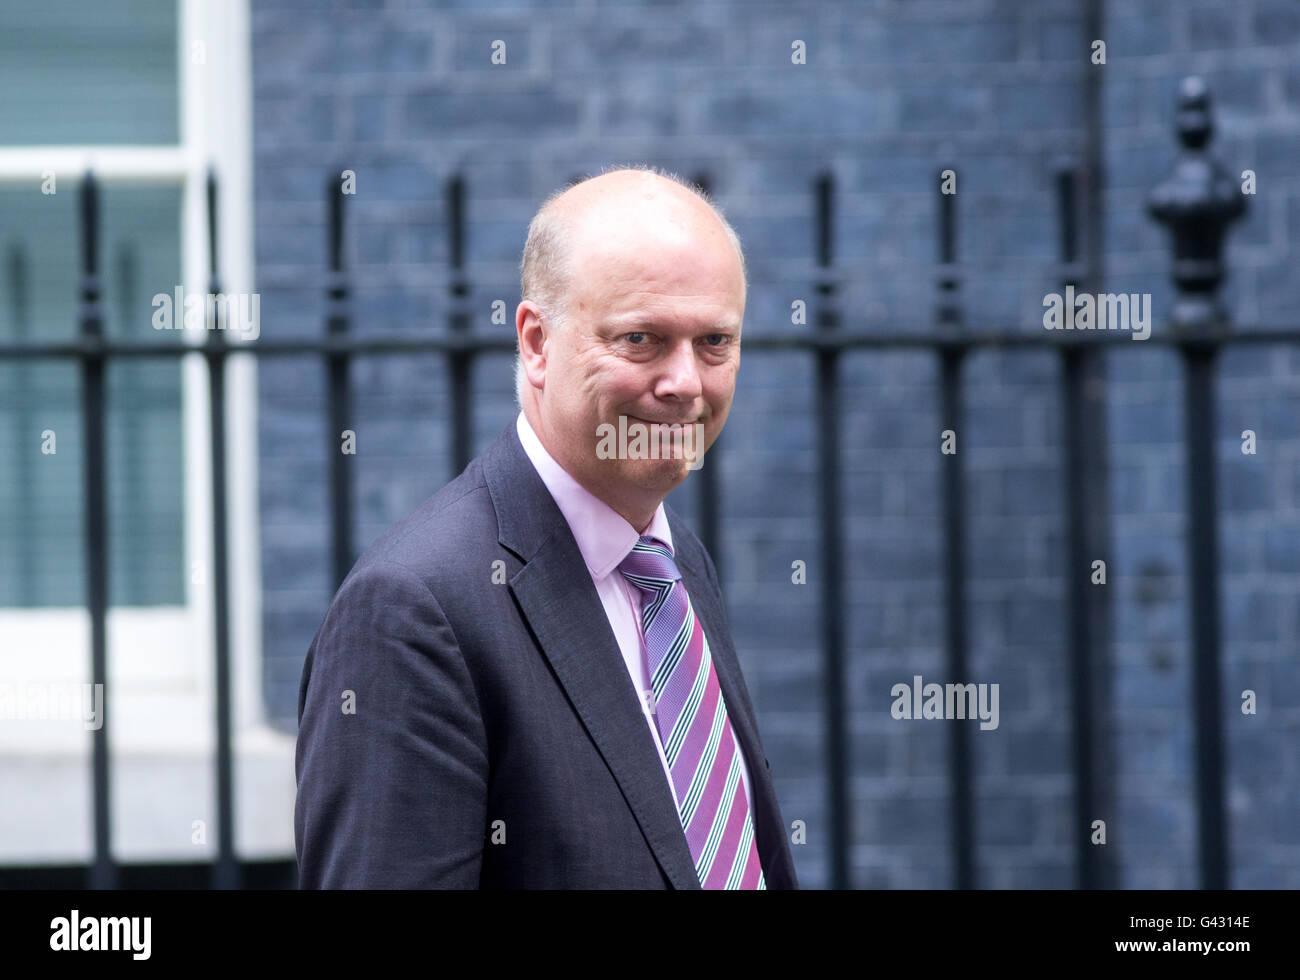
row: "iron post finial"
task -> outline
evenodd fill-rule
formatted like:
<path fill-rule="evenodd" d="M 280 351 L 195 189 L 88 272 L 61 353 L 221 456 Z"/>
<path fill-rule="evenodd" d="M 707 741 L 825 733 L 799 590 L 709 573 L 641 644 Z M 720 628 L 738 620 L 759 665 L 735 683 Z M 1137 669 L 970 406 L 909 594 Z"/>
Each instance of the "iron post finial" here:
<path fill-rule="evenodd" d="M 1219 332 L 1227 327 L 1228 315 L 1215 296 L 1226 274 L 1221 253 L 1229 224 L 1243 216 L 1247 204 L 1235 179 L 1206 150 L 1213 134 L 1210 92 L 1203 79 L 1193 76 L 1182 80 L 1175 126 L 1182 149 L 1170 176 L 1152 191 L 1147 204 L 1150 216 L 1169 230 L 1174 254 L 1172 275 L 1179 293 L 1169 320 L 1173 330 L 1183 333 Z"/>

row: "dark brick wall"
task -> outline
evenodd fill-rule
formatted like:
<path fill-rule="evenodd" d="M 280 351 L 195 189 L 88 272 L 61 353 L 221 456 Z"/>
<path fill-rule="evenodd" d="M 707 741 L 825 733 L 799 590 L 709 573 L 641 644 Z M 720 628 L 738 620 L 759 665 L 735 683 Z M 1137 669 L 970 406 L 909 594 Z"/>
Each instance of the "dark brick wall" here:
<path fill-rule="evenodd" d="M 1286 325 L 1300 302 L 1300 14 L 1293 0 L 1244 0 L 1237 4 L 1135 0 L 1107 4 L 1107 65 L 1090 65 L 1080 2 L 572 3 L 254 2 L 256 256 L 266 335 L 311 336 L 322 330 L 325 171 L 356 170 L 349 240 L 358 331 L 445 331 L 447 279 L 442 183 L 453 171 L 467 174 L 475 328 L 493 331 L 491 301 L 518 302 L 517 260 L 536 203 L 577 172 L 638 160 L 693 174 L 705 172 L 745 244 L 751 279 L 746 332 L 787 330 L 792 300 L 811 301 L 812 176 L 826 168 L 838 178 L 835 251 L 846 282 L 841 305 L 848 322 L 885 329 L 927 330 L 933 309 L 934 171 L 941 160 L 958 169 L 959 254 L 974 267 L 962 295 L 972 320 L 1040 330 L 1043 294 L 1056 288 L 1054 164 L 1085 149 L 1083 79 L 1099 71 L 1104 82 L 1106 290 L 1152 293 L 1157 331 L 1171 301 L 1165 234 L 1144 216 L 1145 197 L 1173 163 L 1173 100 L 1182 75 L 1203 73 L 1216 99 L 1218 154 L 1231 171 L 1257 170 L 1260 190 L 1231 239 L 1226 299 L 1239 323 Z M 1062 596 L 1063 501 L 1057 361 L 1046 354 L 981 353 L 968 364 L 963 451 L 968 482 L 971 663 L 975 680 L 1001 684 L 1001 727 L 974 734 L 979 882 L 992 887 L 1071 887 L 1073 839 L 1067 667 Z M 942 724 L 891 720 L 889 687 L 914 675 L 944 681 L 937 366 L 928 353 L 857 353 L 843 360 L 846 640 L 853 813 L 852 882 L 857 887 L 949 887 L 947 734 Z M 1296 431 L 1300 353 L 1272 347 L 1227 354 L 1221 369 L 1219 451 L 1224 602 L 1224 705 L 1234 886 L 1300 887 L 1300 784 L 1294 747 L 1300 718 L 1300 444 Z M 1170 351 L 1135 343 L 1108 357 L 1112 511 L 1117 812 L 1105 816 L 1125 887 L 1195 887 L 1197 880 L 1179 367 Z M 720 460 L 724 507 L 719 560 L 736 637 L 787 820 L 806 820 L 809 843 L 794 849 L 802 883 L 827 884 L 812 368 L 804 356 L 747 353 Z M 271 713 L 292 731 L 301 661 L 329 600 L 322 372 L 312 360 L 264 362 L 260 376 L 266 699 Z M 363 359 L 356 367 L 358 544 L 365 544 L 449 479 L 446 378 L 437 358 Z M 511 359 L 492 356 L 475 369 L 475 447 L 481 450 L 514 416 Z M 1243 687 L 1259 692 L 1260 714 L 1243 718 L 1236 704 Z M 1259 433 L 1259 455 L 1240 454 L 1241 429 Z M 790 584 L 792 561 L 808 562 L 808 585 Z M 694 514 L 691 480 L 670 501 Z M 792 40 L 806 41 L 807 65 L 790 64 Z M 493 40 L 507 42 L 507 65 L 489 63 Z"/>

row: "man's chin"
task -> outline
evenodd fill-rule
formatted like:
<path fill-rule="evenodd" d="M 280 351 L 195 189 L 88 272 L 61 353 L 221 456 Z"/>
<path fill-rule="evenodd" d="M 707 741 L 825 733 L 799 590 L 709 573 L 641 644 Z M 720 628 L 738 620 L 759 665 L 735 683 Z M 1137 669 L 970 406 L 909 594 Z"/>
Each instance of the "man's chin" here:
<path fill-rule="evenodd" d="M 667 459 L 650 459 L 621 461 L 620 476 L 623 482 L 666 494 L 684 481 L 691 471 L 691 463 L 690 459 L 671 458 Z"/>

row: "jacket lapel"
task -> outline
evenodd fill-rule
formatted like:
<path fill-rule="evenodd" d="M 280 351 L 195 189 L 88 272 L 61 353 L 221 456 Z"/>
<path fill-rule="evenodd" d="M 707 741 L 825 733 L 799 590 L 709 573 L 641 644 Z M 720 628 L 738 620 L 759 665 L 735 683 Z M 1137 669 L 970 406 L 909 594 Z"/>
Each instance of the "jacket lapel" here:
<path fill-rule="evenodd" d="M 664 873 L 677 889 L 700 889 L 693 862 L 659 758 L 615 638 L 570 529 L 519 442 L 514 420 L 483 457 L 484 473 L 498 518 L 500 543 L 518 555 L 525 564 L 510 581 L 510 587 L 567 696 L 618 785 Z"/>

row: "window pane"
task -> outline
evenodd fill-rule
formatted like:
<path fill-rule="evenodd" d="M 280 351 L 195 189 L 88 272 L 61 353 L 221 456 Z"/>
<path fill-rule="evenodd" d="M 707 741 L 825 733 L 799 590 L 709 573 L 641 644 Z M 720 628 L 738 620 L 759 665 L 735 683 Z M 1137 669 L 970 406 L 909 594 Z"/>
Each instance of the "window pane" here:
<path fill-rule="evenodd" d="M 170 144 L 178 142 L 177 0 L 41 0 L 37 2 L 4 2 L 0 9 L 0 145 L 45 144 Z"/>
<path fill-rule="evenodd" d="M 0 508 L 0 606 L 67 606 L 84 604 L 80 375 L 76 363 L 66 361 L 0 362 Z M 179 361 L 122 360 L 110 363 L 106 375 L 106 455 L 109 508 L 109 599 L 113 605 L 169 604 L 183 602 L 183 468 Z M 35 190 L 0 189 L 0 338 L 66 339 L 76 334 L 79 269 L 75 188 L 48 197 Z M 173 290 L 180 277 L 180 188 L 101 187 L 101 258 L 106 333 L 122 336 L 181 338 L 180 330 L 162 334 L 151 329 L 152 295 Z M 42 453 L 44 431 L 54 432 L 55 454 Z"/>

